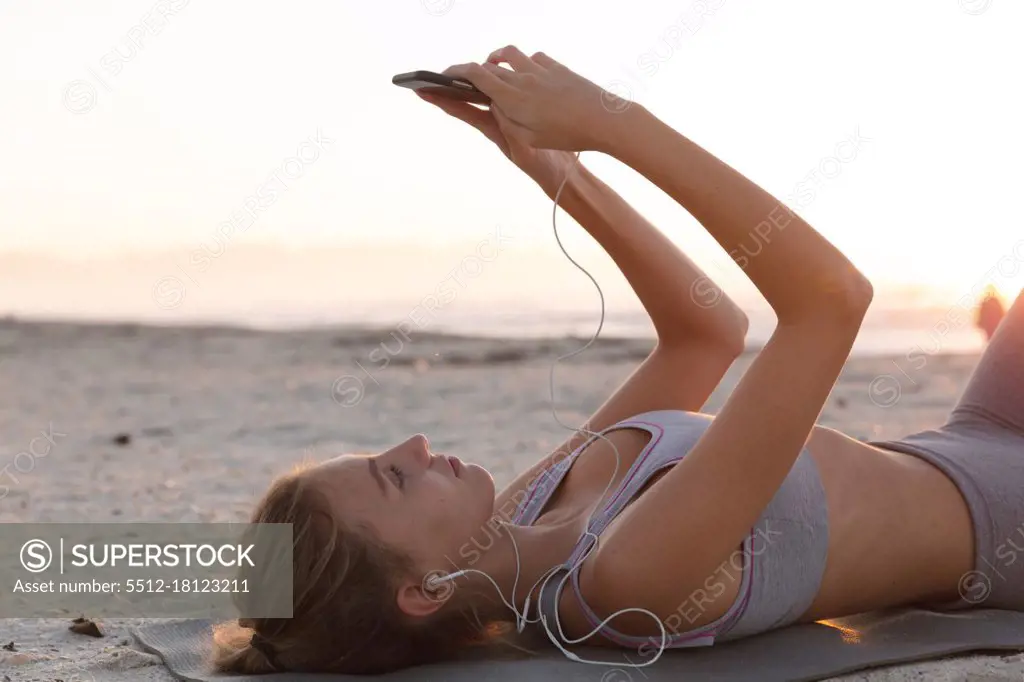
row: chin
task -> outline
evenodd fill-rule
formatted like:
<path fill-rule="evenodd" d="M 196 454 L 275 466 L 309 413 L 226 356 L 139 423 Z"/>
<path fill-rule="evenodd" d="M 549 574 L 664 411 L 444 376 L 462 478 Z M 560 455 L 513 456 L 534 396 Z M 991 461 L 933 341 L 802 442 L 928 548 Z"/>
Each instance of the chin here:
<path fill-rule="evenodd" d="M 488 470 L 481 466 L 476 464 L 466 464 L 465 469 L 461 477 L 474 491 L 479 491 L 481 495 L 486 497 L 492 505 L 495 495 L 495 485 L 493 477 Z"/>
<path fill-rule="evenodd" d="M 475 485 L 486 484 L 493 488 L 494 484 L 493 477 L 487 469 L 477 464 L 466 464 L 462 477 Z"/>

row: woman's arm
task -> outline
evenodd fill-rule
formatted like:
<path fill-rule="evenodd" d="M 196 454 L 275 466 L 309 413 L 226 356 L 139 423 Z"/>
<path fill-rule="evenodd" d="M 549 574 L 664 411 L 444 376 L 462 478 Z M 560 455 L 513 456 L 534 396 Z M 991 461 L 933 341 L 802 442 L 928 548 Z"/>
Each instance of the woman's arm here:
<path fill-rule="evenodd" d="M 620 196 L 583 166 L 577 163 L 559 196 L 559 204 L 600 244 L 618 266 L 651 318 L 657 334 L 657 346 L 642 364 L 587 421 L 586 429 L 597 431 L 636 414 L 655 409 L 700 410 L 734 360 L 743 351 L 748 319 L 742 311 L 710 281 L 677 247 Z M 574 161 L 568 152 L 537 149 L 506 136 L 507 122 L 500 115 L 447 99 L 422 96 L 442 110 L 480 130 L 553 199 Z M 495 500 L 500 513 L 510 513 L 530 482 L 550 466 L 553 460 L 569 453 L 588 435 L 579 431 L 511 483 Z"/>
<path fill-rule="evenodd" d="M 650 179 L 694 215 L 739 264 L 775 310 L 780 323 L 708 430 L 683 460 L 660 479 L 616 520 L 582 569 L 584 587 L 600 615 L 628 606 L 643 607 L 667 618 L 677 604 L 670 595 L 684 597 L 711 575 L 744 539 L 793 466 L 845 362 L 872 297 L 871 285 L 828 241 L 762 189 L 634 104 L 623 113 L 611 114 L 601 104 L 609 94 L 542 54 L 534 59 L 541 68 L 524 73 L 499 73 L 486 65 L 466 68 L 465 73 L 519 129 L 518 134 L 533 144 L 564 149 L 596 149 L 611 154 Z M 763 237 L 760 253 L 745 260 L 738 247 L 759 233 Z"/>
<path fill-rule="evenodd" d="M 743 352 L 747 327 L 747 316 L 719 290 L 716 305 L 701 307 L 694 296 L 696 286 L 715 286 L 677 247 L 610 188 L 580 165 L 560 196 L 559 204 L 599 242 L 620 268 L 652 319 L 659 340 L 651 354 L 588 419 L 583 430 L 577 431 L 546 456 L 522 473 L 496 497 L 497 513 L 507 515 L 514 511 L 531 482 L 587 439 L 590 431 L 596 432 L 639 413 L 661 409 L 700 410 L 737 356 Z M 553 198 L 557 187 L 548 192 Z"/>
<path fill-rule="evenodd" d="M 597 593 L 608 595 L 605 610 L 645 604 L 656 613 L 665 612 L 664 591 L 701 585 L 744 539 L 791 469 L 801 451 L 846 360 L 872 298 L 872 286 L 834 246 L 767 192 L 636 105 L 607 129 L 607 151 L 645 176 L 682 204 L 737 261 L 772 306 L 779 325 L 706 432 L 685 459 L 657 482 L 605 537 L 588 569 Z M 630 557 L 647 556 L 660 570 L 653 580 Z M 757 236 L 762 244 L 757 256 L 745 256 L 739 246 Z"/>
<path fill-rule="evenodd" d="M 660 347 L 699 342 L 711 342 L 737 354 L 743 352 L 748 322 L 746 315 L 721 291 L 709 291 L 716 285 L 679 248 L 617 193 L 580 163 L 563 190 L 558 204 L 583 227 L 604 249 L 623 274 L 652 320 Z M 714 305 L 708 305 L 707 300 L 714 300 Z"/>
<path fill-rule="evenodd" d="M 652 320 L 661 347 L 696 341 L 710 341 L 742 351 L 747 325 L 746 316 L 707 276 L 668 239 L 618 194 L 580 163 L 574 165 L 572 153 L 536 148 L 516 138 L 514 128 L 498 109 L 482 110 L 469 104 L 442 97 L 420 94 L 422 98 L 483 133 L 514 163 L 537 183 L 550 198 L 554 199 L 565 179 L 558 204 L 599 243 L 620 269 Z M 453 67 L 444 73 L 457 73 L 461 67 Z M 530 59 L 518 53 L 524 61 Z"/>
<path fill-rule="evenodd" d="M 605 151 L 637 170 L 671 196 L 696 218 L 740 266 L 767 300 L 782 323 L 805 319 L 809 310 L 818 310 L 824 300 L 832 304 L 851 289 L 858 293 L 866 284 L 866 280 L 838 250 L 781 202 L 723 162 L 673 130 L 642 107 L 634 104 L 627 111 L 608 121 L 609 134 L 604 139 Z"/>
<path fill-rule="evenodd" d="M 506 122 L 505 135 L 539 148 L 601 151 L 617 158 L 650 179 L 691 213 L 745 271 L 783 322 L 824 298 L 831 298 L 837 285 L 863 280 L 847 259 L 781 202 L 718 159 L 672 129 L 635 103 L 628 104 L 622 112 L 605 107 L 611 95 L 540 52 L 529 58 L 511 46 L 495 52 L 516 71 L 492 64 L 469 64 L 451 68 L 450 73 L 468 79 L 491 96 L 496 119 Z"/>

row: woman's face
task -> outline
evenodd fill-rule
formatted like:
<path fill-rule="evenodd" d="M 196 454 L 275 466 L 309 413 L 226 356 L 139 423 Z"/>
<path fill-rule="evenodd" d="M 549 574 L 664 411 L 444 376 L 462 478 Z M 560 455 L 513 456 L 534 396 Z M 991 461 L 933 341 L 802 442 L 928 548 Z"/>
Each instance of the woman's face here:
<path fill-rule="evenodd" d="M 394 549 L 407 553 L 424 572 L 452 570 L 463 563 L 472 550 L 470 539 L 484 534 L 494 512 L 495 490 L 493 477 L 479 465 L 464 463 L 454 457 L 431 453 L 426 436 L 418 434 L 385 452 L 372 456 L 344 455 L 325 462 L 308 472 L 320 478 L 331 496 L 336 513 L 349 524 L 365 523 L 374 529 L 383 542 Z"/>

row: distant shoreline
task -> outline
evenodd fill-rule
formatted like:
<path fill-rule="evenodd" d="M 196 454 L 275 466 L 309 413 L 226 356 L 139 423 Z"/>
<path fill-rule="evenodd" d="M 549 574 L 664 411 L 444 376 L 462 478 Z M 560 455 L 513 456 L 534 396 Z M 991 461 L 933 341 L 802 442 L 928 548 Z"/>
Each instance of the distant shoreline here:
<path fill-rule="evenodd" d="M 422 330 L 409 325 L 353 324 L 313 324 L 269 326 L 227 322 L 175 322 L 83 320 L 52 318 L 29 318 L 7 315 L 0 318 L 0 362 L 25 340 L 21 337 L 78 340 L 81 336 L 119 339 L 153 336 L 191 337 L 197 340 L 219 338 L 247 338 L 318 345 L 373 354 L 375 348 L 378 357 L 393 356 L 389 364 L 412 366 L 424 360 L 431 365 L 468 365 L 511 364 L 536 360 L 550 360 L 581 350 L 592 337 L 573 334 L 511 335 Z M 655 341 L 653 336 L 602 335 L 585 351 L 571 358 L 571 362 L 608 362 L 641 361 L 649 354 Z M 898 358 L 907 355 L 907 351 L 890 350 L 854 351 L 850 357 Z M 978 349 L 936 349 L 925 354 L 943 356 L 977 356 Z M 759 352 L 764 344 L 748 340 L 744 355 Z M 398 346 L 404 346 L 400 352 L 394 352 Z"/>

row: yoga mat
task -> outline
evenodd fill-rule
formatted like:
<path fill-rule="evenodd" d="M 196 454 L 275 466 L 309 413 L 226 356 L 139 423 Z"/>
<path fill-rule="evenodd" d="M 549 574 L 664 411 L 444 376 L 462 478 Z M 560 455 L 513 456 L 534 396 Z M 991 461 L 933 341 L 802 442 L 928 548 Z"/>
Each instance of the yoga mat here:
<path fill-rule="evenodd" d="M 417 667 L 375 677 L 383 682 L 518 682 L 522 680 L 549 682 L 676 682 L 680 680 L 726 680 L 738 682 L 809 682 L 874 667 L 918 661 L 982 650 L 1024 650 L 1024 613 L 995 610 L 979 610 L 951 613 L 913 609 L 875 614 L 866 614 L 837 620 L 789 627 L 746 639 L 699 648 L 667 651 L 656 664 L 642 669 L 614 666 L 597 666 L 571 662 L 553 647 L 529 659 L 456 662 Z M 132 631 L 142 648 L 159 655 L 177 679 L 193 682 L 337 682 L 369 679 L 351 675 L 292 673 L 247 676 L 215 674 L 204 663 L 209 649 L 211 621 L 188 620 L 149 624 Z M 574 650 L 583 658 L 624 661 L 626 655 L 638 662 L 636 651 L 592 648 Z"/>

